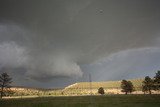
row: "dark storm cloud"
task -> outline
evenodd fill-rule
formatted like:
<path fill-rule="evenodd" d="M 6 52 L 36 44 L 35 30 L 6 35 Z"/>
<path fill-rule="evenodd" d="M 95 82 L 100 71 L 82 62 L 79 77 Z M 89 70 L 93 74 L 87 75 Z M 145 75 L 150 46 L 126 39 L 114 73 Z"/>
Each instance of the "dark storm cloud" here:
<path fill-rule="evenodd" d="M 86 72 L 91 71 L 84 69 L 82 71 L 82 66 L 90 64 L 110 55 L 124 50 L 151 47 L 159 47 L 159 43 L 160 39 L 159 35 L 160 23 L 160 2 L 157 0 L 80 0 L 45 0 L 26 0 L 28 1 L 20 0 L 1 0 L 0 7 L 0 68 L 8 68 L 12 69 L 17 68 L 23 68 L 24 75 L 27 79 L 44 80 L 53 78 L 66 77 L 80 77 L 84 76 Z M 110 74 L 107 71 L 106 74 Z M 16 76 L 16 71 L 14 73 Z M 69 81 L 76 80 L 74 79 Z M 120 73 L 116 74 L 119 75 Z"/>
<path fill-rule="evenodd" d="M 123 78 L 127 79 L 142 78 L 148 75 L 153 77 L 154 76 L 156 71 L 160 68 L 159 66 L 160 60 L 159 61 L 160 48 L 148 47 L 147 48 L 131 49 L 126 50 L 124 51 L 120 51 L 116 53 L 110 55 L 102 60 L 93 63 L 86 67 L 87 71 L 88 71 L 92 72 L 92 76 L 93 80 L 103 81 L 108 80 L 122 80 Z M 103 75 L 107 73 L 105 72 L 110 72 L 106 75 Z M 98 73 L 96 72 L 99 71 Z"/>

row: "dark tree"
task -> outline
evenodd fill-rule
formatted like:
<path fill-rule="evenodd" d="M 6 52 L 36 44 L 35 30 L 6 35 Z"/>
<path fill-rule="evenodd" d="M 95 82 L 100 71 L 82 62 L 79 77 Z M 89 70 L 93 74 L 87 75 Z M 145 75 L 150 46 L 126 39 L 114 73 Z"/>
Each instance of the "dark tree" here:
<path fill-rule="evenodd" d="M 147 87 L 144 85 L 142 85 L 142 92 L 144 92 L 144 94 L 148 91 Z"/>
<path fill-rule="evenodd" d="M 144 92 L 148 92 L 148 90 L 150 95 L 151 93 L 152 88 L 153 90 L 153 80 L 148 76 L 147 75 L 142 83 L 143 84 L 142 87 L 142 91 Z"/>
<path fill-rule="evenodd" d="M 98 93 L 102 95 L 105 94 L 103 87 L 101 87 L 98 89 Z"/>
<path fill-rule="evenodd" d="M 130 89 L 128 89 L 131 94 L 134 90 L 134 87 L 131 81 L 128 81 L 128 86 L 129 84 L 128 88 Z"/>
<path fill-rule="evenodd" d="M 134 87 L 131 81 L 123 80 L 122 79 L 121 86 L 122 90 L 120 91 L 125 92 L 126 96 L 128 93 L 129 92 L 130 93 L 134 91 Z"/>
<path fill-rule="evenodd" d="M 160 90 L 160 71 L 157 71 L 157 72 L 154 78 L 154 90 Z"/>
<path fill-rule="evenodd" d="M 128 92 L 128 85 L 127 80 L 122 80 L 121 85 L 122 90 L 120 91 L 125 92 L 126 95 Z"/>
<path fill-rule="evenodd" d="M 0 88 L 1 86 L 0 93 L 0 97 L 2 98 L 4 96 L 7 91 L 5 91 L 11 87 L 10 84 L 13 82 L 11 80 L 13 79 L 11 78 L 10 77 L 7 73 L 2 73 L 0 76 Z"/>

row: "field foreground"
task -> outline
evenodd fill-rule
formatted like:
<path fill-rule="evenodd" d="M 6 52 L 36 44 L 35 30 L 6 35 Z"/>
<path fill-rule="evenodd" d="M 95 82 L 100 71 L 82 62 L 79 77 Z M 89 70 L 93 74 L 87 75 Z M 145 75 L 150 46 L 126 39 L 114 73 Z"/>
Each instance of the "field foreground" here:
<path fill-rule="evenodd" d="M 65 97 L 43 97 L 35 98 L 17 99 L 6 99 L 0 100 L 0 107 L 160 107 L 160 95 L 107 95 L 105 96 L 75 96 L 69 97 L 71 96 Z"/>

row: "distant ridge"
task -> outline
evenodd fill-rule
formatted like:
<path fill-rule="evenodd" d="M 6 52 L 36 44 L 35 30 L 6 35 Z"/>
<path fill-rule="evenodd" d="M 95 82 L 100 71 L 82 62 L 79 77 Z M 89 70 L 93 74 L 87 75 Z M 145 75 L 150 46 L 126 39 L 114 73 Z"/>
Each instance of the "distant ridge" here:
<path fill-rule="evenodd" d="M 92 86 L 93 90 L 94 88 L 98 89 L 99 87 L 108 88 L 120 88 L 121 82 L 121 80 L 117 80 L 119 81 L 113 81 L 99 82 L 92 82 Z M 87 89 L 90 88 L 90 84 L 89 86 L 90 82 L 77 82 L 79 83 L 75 83 L 66 87 L 65 89 L 76 88 L 76 89 L 81 88 Z M 142 85 L 142 81 L 145 79 L 141 78 L 137 78 L 139 79 L 128 79 L 128 81 L 131 81 L 136 89 L 136 87 L 141 87 Z"/>
<path fill-rule="evenodd" d="M 100 87 L 103 87 L 105 91 L 106 94 L 124 94 L 120 91 L 122 90 L 121 87 L 121 81 L 123 80 L 117 80 L 119 81 L 114 81 L 98 82 L 81 82 L 75 83 L 66 87 L 63 91 L 64 94 L 67 95 L 88 95 L 93 94 L 91 95 L 96 95 L 98 94 L 97 91 Z M 141 90 L 142 90 L 142 81 L 145 79 L 141 78 L 137 78 L 139 79 L 129 79 L 127 80 L 132 82 L 134 86 L 135 92 L 132 93 L 136 94 L 143 94 Z"/>
<path fill-rule="evenodd" d="M 118 80 L 114 81 L 108 81 L 96 82 L 92 82 L 92 88 L 104 87 L 105 88 L 120 87 L 121 81 L 123 80 Z M 64 88 L 64 89 L 74 88 L 89 88 L 89 83 L 91 82 L 79 82 L 72 84 Z M 38 88 L 34 87 L 20 86 L 12 86 L 12 88 L 22 88 L 26 89 L 41 90 L 52 90 L 59 89 L 63 89 L 63 88 Z M 135 87 L 141 87 L 142 85 L 142 81 L 145 79 L 143 78 L 139 78 L 135 79 L 127 79 L 132 82 Z"/>

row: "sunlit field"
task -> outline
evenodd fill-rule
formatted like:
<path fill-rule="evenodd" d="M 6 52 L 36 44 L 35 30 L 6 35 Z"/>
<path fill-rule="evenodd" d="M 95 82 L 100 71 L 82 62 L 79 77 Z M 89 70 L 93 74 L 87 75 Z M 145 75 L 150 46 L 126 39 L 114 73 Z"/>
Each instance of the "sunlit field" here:
<path fill-rule="evenodd" d="M 105 94 L 125 94 L 120 91 L 122 90 L 120 86 L 121 82 L 122 81 L 108 81 L 104 82 L 91 82 L 92 86 L 90 87 L 90 82 L 81 82 L 75 83 L 64 88 L 58 89 L 43 89 L 23 87 L 13 87 L 10 89 L 14 92 L 10 97 L 28 97 L 32 96 L 34 97 L 51 96 L 68 96 L 85 95 L 89 95 L 91 91 L 91 89 L 92 87 L 92 94 L 97 95 L 98 95 L 98 88 L 103 87 L 105 92 Z M 142 83 L 143 79 L 133 79 L 131 80 L 135 88 L 135 92 L 134 90 L 133 94 L 143 94 L 142 89 Z M 154 93 L 153 91 L 152 93 Z"/>
<path fill-rule="evenodd" d="M 105 91 L 106 94 L 124 94 L 120 91 L 122 90 L 120 86 L 121 84 L 121 80 L 119 81 L 114 81 L 98 82 L 92 82 L 91 84 L 91 88 L 90 85 L 90 83 L 88 82 L 81 82 L 70 85 L 63 90 L 64 94 L 71 95 L 86 95 L 90 93 L 90 87 L 91 89 L 92 87 L 92 93 L 96 95 L 97 93 L 98 95 L 97 91 L 99 87 L 103 87 Z M 132 79 L 128 80 L 131 81 L 133 83 L 135 91 L 134 94 L 143 94 L 142 90 L 141 92 L 142 88 L 142 81 L 145 79 L 141 78 L 139 79 Z M 137 91 L 141 91 L 140 93 Z"/>
<path fill-rule="evenodd" d="M 56 97 L 46 97 L 32 98 L 14 99 L 6 99 L 0 100 L 0 107 L 160 107 L 160 95 L 106 95 L 104 96 L 80 96 Z"/>

